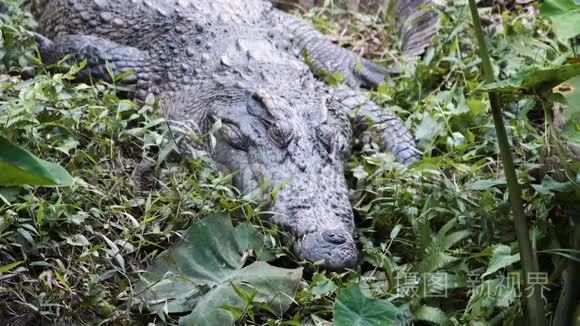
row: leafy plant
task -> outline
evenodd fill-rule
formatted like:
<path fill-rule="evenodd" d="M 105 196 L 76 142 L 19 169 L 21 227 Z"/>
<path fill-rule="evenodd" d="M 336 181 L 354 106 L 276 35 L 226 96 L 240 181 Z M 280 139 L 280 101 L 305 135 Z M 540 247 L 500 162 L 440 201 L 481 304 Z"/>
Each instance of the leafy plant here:
<path fill-rule="evenodd" d="M 74 79 L 82 65 L 54 73 L 39 61 L 31 34 L 36 24 L 19 6 L 24 1 L 4 0 L 9 10 L 0 14 L 0 123 L 4 137 L 50 162 L 62 162 L 75 178 L 74 186 L 61 188 L 16 187 L 0 190 L 0 324 L 146 324 L 173 325 L 205 298 L 229 299 L 211 306 L 211 310 L 245 325 L 330 325 L 343 317 L 333 312 L 339 296 L 350 316 L 362 316 L 366 304 L 375 308 L 375 300 L 392 303 L 399 310 L 394 324 L 409 322 L 445 325 L 526 324 L 521 284 L 508 278 L 523 269 L 508 200 L 510 196 L 487 94 L 481 90 L 490 85 L 483 81 L 467 1 L 453 1 L 441 10 L 440 31 L 423 59 L 409 63 L 397 50 L 394 30 L 386 14 L 349 13 L 340 8 L 341 0 L 303 14 L 339 44 L 350 47 L 381 64 L 399 64 L 401 73 L 369 93 L 376 103 L 400 116 L 418 137 L 425 158 L 408 169 L 401 166 L 377 144 L 354 142 L 354 152 L 345 170 L 357 224 L 361 261 L 355 270 L 333 274 L 311 265 L 312 273 L 304 273 L 292 305 L 282 314 L 267 304 L 255 286 L 227 278 L 246 278 L 249 266 L 296 269 L 300 264 L 281 241 L 280 231 L 261 222 L 267 212 L 260 198 L 243 197 L 229 182 L 232 176 L 218 172 L 204 153 L 192 159 L 173 153 L 174 144 L 157 112 L 157 102 L 137 104 L 123 98 L 120 75 L 111 83 L 82 84 Z M 501 93 L 502 115 L 521 188 L 524 213 L 539 260 L 540 272 L 549 275 L 542 303 L 561 325 L 570 325 L 577 304 L 578 270 L 578 224 L 570 224 L 579 211 L 578 162 L 564 148 L 577 138 L 576 76 L 565 81 L 558 68 L 577 64 L 578 45 L 553 35 L 553 23 L 536 15 L 538 4 L 519 4 L 512 8 L 480 1 L 479 5 L 494 81 L 514 81 L 513 88 Z M 232 243 L 234 256 L 246 262 L 197 287 L 198 296 L 186 279 L 178 279 L 192 288 L 188 311 L 169 315 L 160 303 L 153 314 L 144 308 L 133 285 L 161 252 L 188 237 L 191 224 L 211 222 L 203 216 L 224 214 L 233 218 L 235 235 L 247 234 L 252 245 L 243 245 L 240 237 Z M 562 111 L 563 127 L 557 131 L 549 116 L 557 101 L 568 106 Z M 350 288 L 358 287 L 365 297 L 355 301 L 342 300 Z M 323 76 L 330 83 L 340 83 L 341 75 Z M 152 278 L 157 280 L 178 278 L 173 273 Z M 216 233 L 211 241 L 226 238 Z"/>
<path fill-rule="evenodd" d="M 523 283 L 527 290 L 529 282 L 526 276 L 539 272 L 539 264 L 529 237 L 529 230 L 524 212 L 521 186 L 518 180 L 505 125 L 502 113 L 501 103 L 498 95 L 494 92 L 490 92 L 489 95 L 491 108 L 499 149 L 504 166 L 504 172 L 506 176 L 509 192 L 509 196 L 514 222 L 514 226 L 519 246 L 523 267 L 525 277 Z M 489 84 L 494 81 L 493 71 L 488 50 L 486 45 L 478 11 L 474 0 L 469 0 L 469 5 L 479 49 L 479 55 L 482 61 L 481 65 L 485 79 Z M 535 284 L 531 286 L 534 291 L 527 294 L 527 306 L 528 318 L 532 324 L 540 326 L 546 324 L 546 320 L 544 308 L 540 295 L 540 284 Z"/>
<path fill-rule="evenodd" d="M 419 237 L 417 253 L 419 256 L 419 263 L 415 267 L 419 273 L 430 273 L 441 269 L 445 266 L 459 259 L 448 254 L 448 251 L 455 245 L 470 235 L 470 231 L 466 230 L 458 231 L 448 234 L 451 229 L 455 226 L 456 220 L 451 220 L 439 230 L 436 235 L 432 235 L 429 221 L 420 222 L 419 229 Z"/>
<path fill-rule="evenodd" d="M 519 261 L 520 259 L 519 254 L 515 254 L 511 255 L 511 251 L 510 247 L 503 245 L 498 245 L 493 249 L 493 253 L 491 258 L 490 263 L 485 273 L 481 275 L 482 278 L 492 274 L 503 268 L 507 267 Z"/>
<path fill-rule="evenodd" d="M 574 0 L 546 0 L 542 5 L 540 11 L 541 15 L 550 18 L 553 24 L 555 34 L 562 40 L 566 40 L 574 37 L 580 34 L 580 26 L 578 23 L 580 20 L 580 5 Z"/>
<path fill-rule="evenodd" d="M 562 95 L 562 96 L 566 105 L 568 106 L 564 113 L 564 125 L 563 127 L 564 135 L 573 142 L 580 144 L 580 75 L 568 80 L 554 88 L 554 93 Z"/>
<path fill-rule="evenodd" d="M 281 315 L 288 309 L 297 290 L 302 274 L 302 269 L 284 269 L 275 267 L 259 260 L 245 267 L 246 260 L 252 252 L 262 255 L 265 249 L 263 240 L 255 230 L 245 224 L 233 227 L 229 218 L 222 216 L 206 217 L 193 226 L 186 237 L 178 244 L 159 257 L 143 276 L 145 289 L 144 298 L 157 312 L 170 314 L 189 312 L 191 313 L 179 319 L 181 325 L 228 325 L 248 314 L 248 305 L 255 303 L 259 306 L 266 307 L 267 311 Z"/>
<path fill-rule="evenodd" d="M 29 152 L 13 144 L 0 135 L 0 169 L 2 172 L 0 175 L 0 185 L 6 186 L 23 185 L 62 186 L 69 186 L 73 184 L 73 179 L 67 171 L 59 165 L 39 159 Z"/>
<path fill-rule="evenodd" d="M 334 307 L 334 325 L 339 326 L 377 326 L 392 325 L 398 313 L 398 309 L 393 304 L 386 300 L 374 299 L 364 295 L 358 285 L 351 285 L 341 291 L 336 300 Z"/>
<path fill-rule="evenodd" d="M 580 64 L 570 64 L 552 68 L 539 68 L 537 67 L 525 69 L 508 79 L 497 82 L 490 83 L 480 88 L 485 91 L 491 91 L 504 93 L 521 94 L 536 94 L 540 95 L 545 92 L 549 92 L 558 85 L 580 74 Z"/>

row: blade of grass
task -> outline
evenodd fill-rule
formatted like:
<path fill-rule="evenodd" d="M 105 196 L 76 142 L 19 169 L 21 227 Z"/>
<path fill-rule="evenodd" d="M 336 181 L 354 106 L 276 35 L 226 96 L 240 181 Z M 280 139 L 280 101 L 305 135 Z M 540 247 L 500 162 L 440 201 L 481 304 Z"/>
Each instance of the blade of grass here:
<path fill-rule="evenodd" d="M 523 282 L 527 304 L 527 313 L 529 325 L 540 326 L 547 325 L 544 309 L 544 304 L 541 297 L 541 288 L 542 284 L 528 284 L 528 276 L 539 273 L 539 268 L 537 258 L 532 247 L 529 235 L 529 230 L 523 208 L 521 187 L 519 185 L 502 113 L 500 101 L 498 95 L 494 92 L 489 92 L 490 104 L 501 157 L 508 186 L 510 201 L 513 215 L 515 230 L 519 246 L 524 275 Z M 479 47 L 479 51 L 482 62 L 482 68 L 486 82 L 490 83 L 494 82 L 493 71 L 480 19 L 475 0 L 469 0 L 469 5 L 473 21 L 475 33 Z"/>
<path fill-rule="evenodd" d="M 576 260 L 570 259 L 566 272 L 566 277 L 564 282 L 564 286 L 559 299 L 554 316 L 554 321 L 553 325 L 560 326 L 572 325 L 573 323 L 575 308 L 578 296 L 578 288 L 580 288 L 580 263 Z M 576 249 L 580 248 L 580 224 L 576 223 L 572 244 Z M 574 256 L 577 258 L 580 256 L 576 255 Z"/>

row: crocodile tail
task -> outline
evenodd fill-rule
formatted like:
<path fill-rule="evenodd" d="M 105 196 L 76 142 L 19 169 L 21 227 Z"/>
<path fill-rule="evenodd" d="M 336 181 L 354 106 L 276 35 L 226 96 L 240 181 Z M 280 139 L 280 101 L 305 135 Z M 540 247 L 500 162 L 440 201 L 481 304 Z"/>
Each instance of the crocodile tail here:
<path fill-rule="evenodd" d="M 396 9 L 398 20 L 398 28 L 400 37 L 402 53 L 408 59 L 412 59 L 417 57 L 424 53 L 426 49 L 432 44 L 432 40 L 439 28 L 439 15 L 435 9 L 438 5 L 437 0 L 392 0 L 396 1 L 396 5 L 390 7 Z"/>

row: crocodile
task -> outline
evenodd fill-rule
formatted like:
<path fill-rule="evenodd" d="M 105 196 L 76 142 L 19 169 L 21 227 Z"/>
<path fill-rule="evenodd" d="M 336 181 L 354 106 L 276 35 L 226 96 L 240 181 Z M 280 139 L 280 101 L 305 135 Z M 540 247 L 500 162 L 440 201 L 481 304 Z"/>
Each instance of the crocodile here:
<path fill-rule="evenodd" d="M 218 169 L 235 172 L 232 183 L 242 192 L 248 193 L 266 185 L 275 193 L 269 212 L 269 220 L 291 235 L 293 252 L 300 259 L 313 262 L 323 261 L 326 268 L 336 271 L 354 267 L 359 259 L 354 233 L 354 217 L 344 173 L 354 137 L 374 139 L 406 166 L 421 158 L 413 136 L 396 116 L 382 109 L 364 95 L 363 90 L 375 87 L 384 81 L 385 75 L 396 73 L 398 69 L 380 66 L 332 42 L 301 18 L 274 8 L 268 0 L 46 0 L 34 2 L 31 9 L 38 23 L 39 51 L 44 63 L 56 63 L 66 56 L 72 61 L 86 61 L 86 66 L 78 75 L 79 80 L 112 79 L 111 75 L 125 74 L 130 98 L 143 102 L 155 97 L 161 104 L 161 114 L 168 121 L 183 152 L 191 151 L 190 131 L 200 135 L 211 132 L 206 148 Z M 438 23 L 437 15 L 423 6 L 431 4 L 428 0 L 401 0 L 397 6 L 402 23 L 399 32 L 405 56 L 417 56 L 428 46 Z M 345 86 L 332 88 L 316 77 L 322 71 L 342 72 Z"/>

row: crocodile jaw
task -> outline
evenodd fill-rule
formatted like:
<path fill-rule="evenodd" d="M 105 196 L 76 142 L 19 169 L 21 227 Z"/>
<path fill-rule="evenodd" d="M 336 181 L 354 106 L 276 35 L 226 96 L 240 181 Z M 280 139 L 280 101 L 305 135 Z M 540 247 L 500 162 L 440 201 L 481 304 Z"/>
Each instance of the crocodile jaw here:
<path fill-rule="evenodd" d="M 352 234 L 340 229 L 328 229 L 330 230 L 319 231 L 308 233 L 296 240 L 293 246 L 294 251 L 301 259 L 313 262 L 324 261 L 324 265 L 327 270 L 338 271 L 354 267 L 358 260 L 358 252 Z"/>

